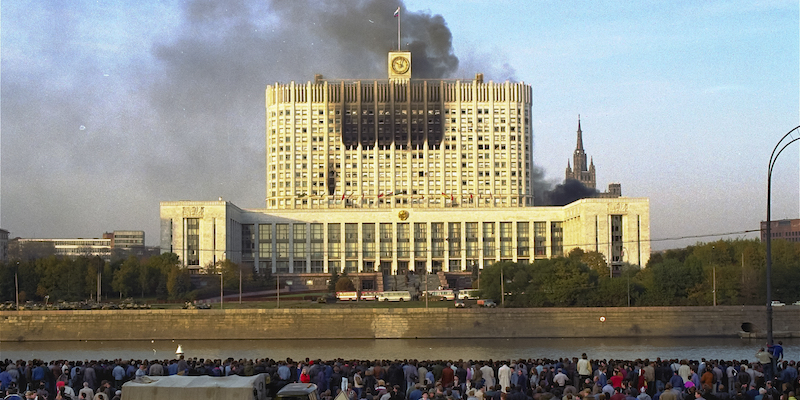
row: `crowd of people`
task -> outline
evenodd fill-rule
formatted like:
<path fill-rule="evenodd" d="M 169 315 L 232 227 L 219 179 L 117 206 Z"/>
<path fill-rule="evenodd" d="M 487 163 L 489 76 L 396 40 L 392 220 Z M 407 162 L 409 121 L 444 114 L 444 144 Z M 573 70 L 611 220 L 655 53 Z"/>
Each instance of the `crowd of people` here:
<path fill-rule="evenodd" d="M 244 359 L 210 360 L 180 356 L 170 360 L 19 361 L 5 360 L 0 365 L 0 388 L 10 400 L 32 399 L 43 400 L 77 399 L 82 400 L 118 400 L 123 398 L 122 385 L 127 381 L 145 376 L 184 375 L 222 376 L 268 374 L 272 394 L 290 382 L 316 383 L 321 400 L 332 400 L 342 391 L 351 400 L 797 400 L 795 394 L 800 385 L 797 362 L 784 359 L 780 344 L 755 353 L 755 360 L 679 360 L 675 359 L 599 360 L 589 359 L 585 353 L 580 358 L 499 360 L 392 360 L 300 360 Z"/>

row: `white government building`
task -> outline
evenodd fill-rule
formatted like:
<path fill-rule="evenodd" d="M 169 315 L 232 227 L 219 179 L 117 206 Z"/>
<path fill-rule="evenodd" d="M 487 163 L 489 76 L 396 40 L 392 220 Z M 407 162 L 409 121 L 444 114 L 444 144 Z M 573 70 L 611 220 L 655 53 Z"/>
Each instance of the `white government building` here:
<path fill-rule="evenodd" d="M 411 52 L 391 51 L 388 60 L 388 80 L 328 80 L 318 75 L 313 82 L 268 85 L 266 91 L 266 209 L 244 210 L 227 201 L 161 201 L 161 252 L 176 252 L 187 267 L 200 272 L 216 261 L 225 259 L 274 274 L 326 278 L 332 269 L 358 275 L 368 285 L 379 286 L 384 276 L 442 272 L 451 280 L 498 261 L 531 262 L 535 259 L 562 255 L 577 247 L 603 253 L 611 264 L 625 262 L 644 266 L 650 255 L 649 200 L 645 198 L 592 198 L 557 207 L 533 206 L 531 87 L 523 83 L 484 81 L 480 73 L 472 80 L 411 79 Z"/>

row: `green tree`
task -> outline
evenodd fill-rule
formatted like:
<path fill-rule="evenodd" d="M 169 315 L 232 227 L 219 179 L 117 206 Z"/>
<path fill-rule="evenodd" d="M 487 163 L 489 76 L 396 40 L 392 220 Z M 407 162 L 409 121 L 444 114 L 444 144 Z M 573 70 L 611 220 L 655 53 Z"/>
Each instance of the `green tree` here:
<path fill-rule="evenodd" d="M 207 270 L 212 274 L 222 274 L 224 288 L 231 289 L 238 288 L 239 282 L 239 266 L 228 258 L 223 260 L 219 260 Z"/>
<path fill-rule="evenodd" d="M 176 266 L 169 269 L 167 280 L 167 290 L 170 298 L 175 299 L 184 299 L 188 292 L 192 290 L 190 275 L 188 270 L 179 266 Z"/>
<path fill-rule="evenodd" d="M 86 272 L 84 277 L 85 281 L 84 288 L 84 298 L 88 298 L 97 293 L 97 278 L 109 280 L 113 277 L 108 275 L 103 278 L 103 274 L 105 271 L 106 263 L 100 256 L 94 256 L 87 260 Z"/>
<path fill-rule="evenodd" d="M 120 265 L 118 270 L 114 272 L 112 283 L 113 290 L 120 293 L 121 296 L 127 297 L 138 288 L 140 288 L 139 281 L 140 271 L 140 262 L 135 256 L 131 255 Z"/>
<path fill-rule="evenodd" d="M 336 289 L 336 285 L 339 279 L 339 275 L 338 271 L 334 268 L 333 267 L 330 271 L 331 275 L 328 284 L 328 292 L 331 293 L 335 293 Z"/>
<path fill-rule="evenodd" d="M 344 291 L 356 291 L 355 286 L 350 278 L 346 275 L 342 275 L 337 281 L 335 287 L 335 292 Z"/>
<path fill-rule="evenodd" d="M 772 243 L 772 252 L 773 258 L 772 271 L 773 299 L 786 302 L 793 302 L 800 298 L 800 244 L 783 240 L 774 240 Z"/>

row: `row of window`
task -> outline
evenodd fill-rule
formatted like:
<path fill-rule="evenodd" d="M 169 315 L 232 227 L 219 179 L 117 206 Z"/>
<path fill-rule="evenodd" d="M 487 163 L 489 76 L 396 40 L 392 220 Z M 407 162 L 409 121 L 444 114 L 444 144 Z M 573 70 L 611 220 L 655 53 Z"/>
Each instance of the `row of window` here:
<path fill-rule="evenodd" d="M 323 223 L 267 224 L 258 224 L 258 251 L 253 253 L 255 225 L 243 225 L 242 244 L 244 254 L 272 259 L 306 258 L 317 259 L 330 258 L 394 258 L 410 258 L 413 250 L 413 258 L 427 258 L 429 253 L 432 258 L 444 258 L 446 252 L 449 258 L 460 258 L 462 254 L 468 258 L 485 257 L 529 257 L 532 243 L 535 257 L 547 256 L 547 222 L 535 221 L 531 230 L 531 222 L 467 222 L 463 224 L 463 246 L 462 241 L 462 223 L 388 223 L 329 223 L 326 228 Z M 561 221 L 550 222 L 550 246 L 552 255 L 563 255 L 563 233 Z"/>

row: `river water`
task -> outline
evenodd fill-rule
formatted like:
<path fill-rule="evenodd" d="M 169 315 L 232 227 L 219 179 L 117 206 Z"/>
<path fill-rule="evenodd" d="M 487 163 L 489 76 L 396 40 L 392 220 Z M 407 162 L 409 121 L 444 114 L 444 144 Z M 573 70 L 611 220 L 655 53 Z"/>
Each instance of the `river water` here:
<path fill-rule="evenodd" d="M 187 357 L 222 359 L 229 357 L 242 358 L 305 359 L 332 359 L 336 358 L 351 359 L 501 359 L 579 357 L 584 351 L 590 358 L 607 359 L 668 358 L 707 359 L 754 359 L 755 352 L 766 343 L 763 339 L 715 338 L 629 338 L 571 339 L 416 339 L 290 340 L 208 340 L 171 341 L 39 342 L 0 342 L 0 359 L 82 360 L 87 359 L 165 359 L 174 357 L 177 346 L 181 346 Z M 784 339 L 785 358 L 800 361 L 800 339 Z"/>

